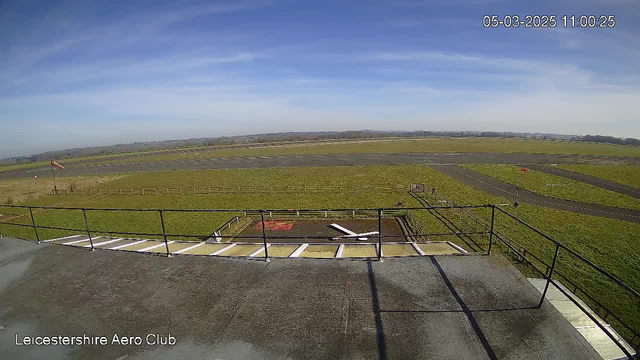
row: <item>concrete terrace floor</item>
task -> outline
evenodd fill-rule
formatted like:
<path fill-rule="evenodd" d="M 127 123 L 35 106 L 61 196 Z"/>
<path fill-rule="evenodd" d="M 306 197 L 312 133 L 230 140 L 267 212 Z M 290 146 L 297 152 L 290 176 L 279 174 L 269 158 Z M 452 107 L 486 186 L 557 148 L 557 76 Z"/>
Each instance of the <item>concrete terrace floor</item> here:
<path fill-rule="evenodd" d="M 109 251 L 92 252 L 62 246 L 42 245 L 7 238 L 0 240 L 0 359 L 162 359 L 492 359 L 597 359 L 598 355 L 572 326 L 546 301 L 541 309 L 534 309 L 540 295 L 521 273 L 501 256 L 442 256 L 385 260 L 381 263 L 364 261 L 283 259 L 270 262 L 182 256 L 166 257 Z M 173 346 L 49 346 L 15 347 L 15 333 L 21 335 L 106 335 L 145 336 L 150 333 L 175 336 L 177 344 Z"/>

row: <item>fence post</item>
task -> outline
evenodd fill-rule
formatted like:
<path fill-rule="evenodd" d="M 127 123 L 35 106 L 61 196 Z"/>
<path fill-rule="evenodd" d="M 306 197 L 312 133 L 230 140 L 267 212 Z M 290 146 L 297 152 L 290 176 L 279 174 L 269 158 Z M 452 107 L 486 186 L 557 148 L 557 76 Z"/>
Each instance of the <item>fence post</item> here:
<path fill-rule="evenodd" d="M 162 232 L 165 244 L 166 249 L 166 253 L 167 257 L 171 257 L 169 250 L 166 232 L 165 227 L 164 219 L 163 214 L 163 210 L 159 210 L 160 217 L 161 221 L 162 228 Z"/>
<path fill-rule="evenodd" d="M 32 222 L 33 227 L 36 237 L 36 241 L 37 239 L 38 244 L 40 244 L 40 241 L 39 236 L 33 215 L 32 211 L 32 207 L 29 206 L 29 211 Z"/>
<path fill-rule="evenodd" d="M 266 234 L 264 218 L 264 210 L 260 210 L 261 218 L 262 230 L 263 242 L 265 257 L 265 261 L 268 262 L 270 261 L 268 255 L 267 239 Z"/>
<path fill-rule="evenodd" d="M 93 251 L 95 250 L 92 239 L 91 233 L 89 227 L 87 218 L 86 214 L 86 210 L 83 208 L 82 210 L 85 224 L 86 230 L 89 237 L 90 244 L 91 246 L 91 250 Z"/>
<path fill-rule="evenodd" d="M 560 247 L 556 242 L 556 246 L 553 260 L 551 266 L 549 274 L 547 277 L 547 281 L 540 301 L 537 307 L 539 308 L 541 307 L 543 303 L 550 283 L 554 270 L 557 260 Z"/>
<path fill-rule="evenodd" d="M 489 240 L 488 253 L 488 255 L 491 255 L 492 241 L 493 236 L 494 232 L 494 228 L 495 210 L 495 205 L 493 205 L 492 208 L 491 223 Z"/>
<path fill-rule="evenodd" d="M 381 236 L 382 230 L 382 210 L 378 208 L 378 250 L 377 254 L 378 258 L 378 261 L 382 261 L 382 235 Z"/>

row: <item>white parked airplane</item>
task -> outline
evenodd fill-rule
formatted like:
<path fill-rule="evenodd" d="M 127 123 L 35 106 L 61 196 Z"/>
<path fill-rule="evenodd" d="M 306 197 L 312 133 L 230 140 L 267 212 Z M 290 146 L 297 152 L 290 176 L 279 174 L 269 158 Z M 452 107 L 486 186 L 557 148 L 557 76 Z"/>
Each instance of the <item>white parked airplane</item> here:
<path fill-rule="evenodd" d="M 345 233 L 346 235 L 339 237 L 334 237 L 333 240 L 337 240 L 345 238 L 356 238 L 359 240 L 364 241 L 368 240 L 368 236 L 373 235 L 377 235 L 378 233 L 377 231 L 361 233 L 356 233 L 337 224 L 333 223 L 330 226 L 341 232 Z"/>

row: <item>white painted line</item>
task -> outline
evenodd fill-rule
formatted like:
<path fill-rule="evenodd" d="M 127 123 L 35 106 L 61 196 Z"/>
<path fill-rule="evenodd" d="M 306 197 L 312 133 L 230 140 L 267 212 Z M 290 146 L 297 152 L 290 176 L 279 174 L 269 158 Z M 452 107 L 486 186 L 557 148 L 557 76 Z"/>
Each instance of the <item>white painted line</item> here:
<path fill-rule="evenodd" d="M 234 243 L 221 249 L 210 254 L 209 254 L 210 256 L 217 255 L 237 245 L 238 244 Z"/>
<path fill-rule="evenodd" d="M 254 257 L 263 252 L 265 248 L 263 247 L 265 246 L 262 247 L 251 254 L 250 253 L 249 257 Z M 267 248 L 271 246 L 271 244 L 267 244 Z"/>
<path fill-rule="evenodd" d="M 468 252 L 459 246 L 451 242 L 447 241 L 448 244 L 453 247 L 460 251 L 462 253 L 467 254 Z"/>
<path fill-rule="evenodd" d="M 148 240 L 142 240 L 128 244 L 120 245 L 109 249 L 112 250 L 116 250 L 130 246 L 131 246 L 142 243 L 146 242 Z"/>
<path fill-rule="evenodd" d="M 97 246 L 103 245 L 116 242 L 124 239 L 122 238 L 115 238 L 117 239 L 113 239 L 106 241 L 98 243 L 94 243 L 94 247 Z M 91 247 L 91 245 L 85 245 L 86 248 Z"/>
<path fill-rule="evenodd" d="M 360 237 L 358 236 L 373 234 L 373 233 L 368 233 L 358 234 L 335 223 L 331 223 L 330 226 L 348 235 L 344 236 L 345 237 L 358 237 L 358 240 L 365 241 L 367 240 L 367 237 Z M 339 238 L 334 238 L 334 240 L 335 240 Z M 378 233 L 376 232 L 375 232 L 376 235 Z"/>
<path fill-rule="evenodd" d="M 41 241 L 43 242 L 50 242 L 55 241 L 68 239 L 81 236 L 85 236 L 83 235 L 73 235 L 69 236 L 58 238 L 46 240 Z"/>
<path fill-rule="evenodd" d="M 144 248 L 136 251 L 139 252 L 145 252 L 153 249 L 158 248 L 162 246 L 166 246 L 165 245 L 165 243 L 163 241 L 162 243 Z M 176 241 L 168 241 L 166 244 L 167 245 L 174 243 Z"/>
<path fill-rule="evenodd" d="M 341 258 L 342 256 L 345 245 L 344 244 L 340 244 L 339 246 L 335 257 L 337 258 Z"/>
<path fill-rule="evenodd" d="M 293 252 L 289 257 L 296 257 L 300 256 L 303 251 L 310 245 L 308 244 L 303 244 Z"/>
<path fill-rule="evenodd" d="M 418 252 L 421 256 L 425 256 L 425 254 L 422 250 L 422 249 L 419 248 L 415 242 L 411 242 L 411 244 L 416 252 Z"/>
<path fill-rule="evenodd" d="M 179 250 L 173 253 L 178 254 L 182 253 L 196 248 L 200 246 L 205 244 L 207 242 L 202 242 L 200 243 L 195 245 Z"/>
<path fill-rule="evenodd" d="M 63 243 L 63 245 L 70 245 L 86 241 L 90 240 L 89 239 L 88 237 L 85 239 L 72 241 L 70 242 Z"/>

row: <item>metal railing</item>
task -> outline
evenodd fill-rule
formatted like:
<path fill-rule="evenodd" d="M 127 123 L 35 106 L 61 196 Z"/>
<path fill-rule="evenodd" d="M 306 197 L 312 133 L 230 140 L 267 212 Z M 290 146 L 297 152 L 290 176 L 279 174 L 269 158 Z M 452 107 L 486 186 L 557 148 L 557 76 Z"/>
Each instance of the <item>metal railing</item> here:
<path fill-rule="evenodd" d="M 600 267 L 580 254 L 571 249 L 552 238 L 548 235 L 529 224 L 506 211 L 498 205 L 493 205 L 492 209 L 490 237 L 488 255 L 491 255 L 491 249 L 494 237 L 502 242 L 508 247 L 521 255 L 523 260 L 529 264 L 547 280 L 537 307 L 542 306 L 550 285 L 553 285 L 569 299 L 574 304 L 610 338 L 621 350 L 629 359 L 635 359 L 637 355 L 640 344 L 640 333 L 622 320 L 619 316 L 615 315 L 610 309 L 603 305 L 581 288 L 581 292 L 594 302 L 607 311 L 604 322 L 609 314 L 628 331 L 633 335 L 630 340 L 631 346 L 634 346 L 634 340 L 639 340 L 635 347 L 635 354 L 633 354 L 618 340 L 616 336 L 609 331 L 606 326 L 579 301 L 569 294 L 567 290 L 553 279 L 553 275 L 557 275 L 574 286 L 574 294 L 577 296 L 578 285 L 565 276 L 558 273 L 556 269 L 561 250 L 573 256 L 611 281 L 624 290 L 638 301 L 640 301 L 640 293 L 615 276 Z M 546 267 L 545 271 L 540 270 L 533 262 L 526 258 L 527 255 L 526 248 L 522 247 L 524 251 L 522 254 L 513 248 L 513 239 L 506 240 L 503 235 L 498 234 L 495 230 L 495 220 L 496 210 L 505 215 L 539 235 L 554 245 L 554 252 L 551 264 L 547 264 L 538 257 L 529 252 L 528 254 Z"/>
<path fill-rule="evenodd" d="M 491 255 L 493 244 L 500 242 L 519 255 L 546 279 L 546 283 L 538 307 L 542 306 L 550 285 L 554 285 L 560 291 L 602 329 L 609 338 L 632 360 L 635 356 L 592 314 L 578 301 L 553 279 L 554 275 L 567 281 L 575 287 L 574 293 L 579 289 L 578 285 L 556 271 L 560 252 L 564 252 L 571 255 L 611 281 L 633 297 L 636 301 L 640 301 L 640 293 L 613 275 L 580 254 L 557 241 L 548 235 L 502 209 L 502 205 L 453 205 L 394 208 L 340 209 L 302 209 L 298 210 L 268 209 L 129 209 L 107 208 L 81 208 L 13 205 L 0 205 L 0 207 L 28 209 L 30 223 L 0 222 L 5 225 L 32 228 L 37 242 L 42 241 L 37 229 L 44 229 L 79 232 L 86 232 L 90 244 L 89 248 L 94 251 L 93 234 L 107 234 L 153 236 L 163 239 L 166 250 L 166 256 L 170 257 L 168 237 L 207 238 L 210 234 L 197 235 L 189 234 L 171 234 L 166 231 L 164 214 L 169 213 L 234 213 L 246 216 L 259 216 L 261 224 L 261 236 L 219 235 L 223 239 L 262 239 L 265 261 L 269 261 L 268 245 L 270 240 L 279 239 L 326 239 L 326 236 L 269 236 L 266 231 L 265 216 L 282 215 L 293 216 L 320 214 L 336 216 L 336 214 L 353 215 L 357 212 L 378 220 L 378 229 L 376 249 L 377 260 L 382 261 L 383 238 L 405 237 L 402 235 L 383 235 L 382 219 L 386 215 L 396 215 L 416 210 L 434 210 L 457 209 L 466 211 L 480 208 L 491 209 L 491 216 L 489 225 L 481 219 L 477 218 L 489 231 L 474 231 L 466 232 L 454 225 L 451 233 L 416 233 L 412 236 L 461 236 L 489 234 L 489 241 L 486 254 Z M 134 212 L 157 213 L 162 231 L 162 233 L 121 232 L 91 229 L 87 214 L 95 211 L 118 212 Z M 543 260 L 529 252 L 525 248 L 495 229 L 497 214 L 503 214 L 549 241 L 555 247 L 551 264 L 546 264 Z M 37 225 L 33 209 L 42 210 L 58 210 L 81 211 L 84 222 L 84 229 Z M 629 340 L 632 347 L 636 340 L 635 350 L 636 354 L 640 345 L 640 333 L 622 320 L 608 308 L 598 302 L 584 290 L 580 289 L 582 293 L 607 311 L 607 316 L 611 316 L 634 336 Z M 545 266 L 544 271 L 540 269 L 526 256 L 528 255 Z M 234 221 L 238 221 L 237 215 L 224 225 L 228 227 Z M 520 246 L 520 252 L 514 245 Z"/>

